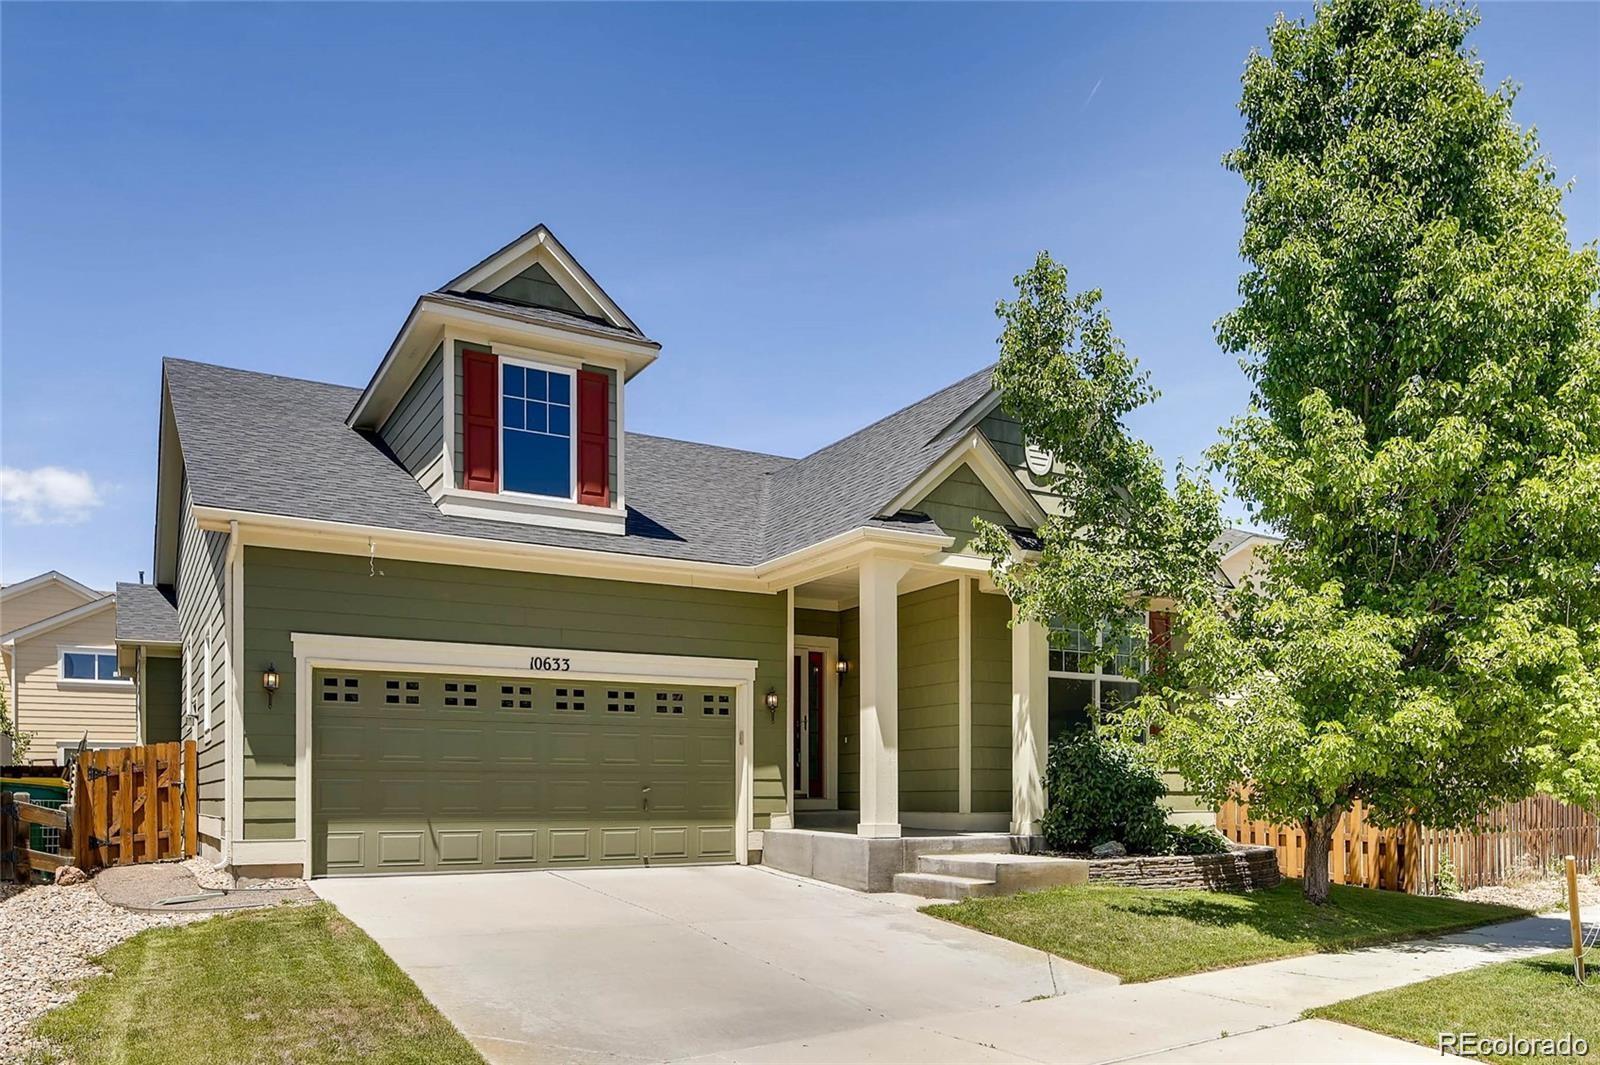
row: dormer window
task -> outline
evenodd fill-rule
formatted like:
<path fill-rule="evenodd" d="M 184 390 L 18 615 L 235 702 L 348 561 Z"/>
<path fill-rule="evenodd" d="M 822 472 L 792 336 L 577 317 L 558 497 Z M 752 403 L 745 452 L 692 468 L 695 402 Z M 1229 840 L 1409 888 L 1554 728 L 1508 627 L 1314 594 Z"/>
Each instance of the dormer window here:
<path fill-rule="evenodd" d="M 574 388 L 572 371 L 547 367 L 518 360 L 503 359 L 501 369 L 502 451 L 502 491 L 572 500 L 576 471 L 572 403 Z"/>
<path fill-rule="evenodd" d="M 603 508 L 611 507 L 610 472 L 609 378 L 603 373 L 468 349 L 462 354 L 464 466 L 463 487 L 471 491 L 513 497 L 529 497 Z"/>

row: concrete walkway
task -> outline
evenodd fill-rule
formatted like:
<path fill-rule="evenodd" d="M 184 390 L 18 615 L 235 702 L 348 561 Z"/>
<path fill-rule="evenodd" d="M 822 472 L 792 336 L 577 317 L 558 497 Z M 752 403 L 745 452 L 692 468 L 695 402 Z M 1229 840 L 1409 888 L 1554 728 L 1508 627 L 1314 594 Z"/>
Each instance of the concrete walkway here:
<path fill-rule="evenodd" d="M 320 880 L 312 886 L 370 934 L 490 1061 L 902 1062 L 929 1065 L 946 1062 L 1393 1062 L 1438 1060 L 1439 1052 L 1334 1023 L 1298 1019 L 1309 1008 L 1471 967 L 1560 948 L 1567 934 L 1564 916 L 1535 917 L 1435 940 L 1334 955 L 1315 955 L 1141 984 L 1119 985 L 1114 977 L 915 912 L 926 900 L 896 895 L 866 895 L 764 869 L 723 866 Z"/>
<path fill-rule="evenodd" d="M 1000 1008 L 864 1028 L 822 1040 L 777 1042 L 695 1060 L 724 1062 L 1047 1062 L 1051 1063 L 1170 1062 L 1344 1063 L 1438 1061 L 1440 1052 L 1333 1022 L 1298 1019 L 1308 1009 L 1490 963 L 1548 952 L 1568 944 L 1567 918 L 1563 914 L 1533 917 L 1441 938 L 1338 954 L 1313 955 L 1152 982 L 1096 989 Z"/>

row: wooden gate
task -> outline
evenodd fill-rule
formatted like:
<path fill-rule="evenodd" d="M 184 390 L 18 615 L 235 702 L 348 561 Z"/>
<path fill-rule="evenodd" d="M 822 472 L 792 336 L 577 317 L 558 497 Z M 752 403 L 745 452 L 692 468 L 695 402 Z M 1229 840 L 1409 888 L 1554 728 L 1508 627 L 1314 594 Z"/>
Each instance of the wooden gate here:
<path fill-rule="evenodd" d="M 74 863 L 83 869 L 151 862 L 192 856 L 198 854 L 196 789 L 198 776 L 196 744 L 191 740 L 134 747 L 83 752 L 74 768 L 72 845 Z"/>

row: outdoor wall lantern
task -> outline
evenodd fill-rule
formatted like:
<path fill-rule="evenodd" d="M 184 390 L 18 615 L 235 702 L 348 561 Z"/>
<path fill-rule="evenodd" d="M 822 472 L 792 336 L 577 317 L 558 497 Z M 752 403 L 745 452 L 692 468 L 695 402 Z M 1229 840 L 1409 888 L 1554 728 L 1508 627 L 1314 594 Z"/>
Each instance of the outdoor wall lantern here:
<path fill-rule="evenodd" d="M 281 677 L 274 664 L 270 662 L 262 674 L 262 687 L 266 691 L 269 709 L 271 706 L 274 693 L 281 687 Z"/>
<path fill-rule="evenodd" d="M 779 696 L 775 689 L 770 688 L 765 696 L 765 705 L 768 710 L 771 720 L 775 721 L 775 717 L 779 704 Z"/>
<path fill-rule="evenodd" d="M 842 676 L 850 673 L 850 663 L 847 659 L 841 658 L 836 661 L 836 672 Z"/>

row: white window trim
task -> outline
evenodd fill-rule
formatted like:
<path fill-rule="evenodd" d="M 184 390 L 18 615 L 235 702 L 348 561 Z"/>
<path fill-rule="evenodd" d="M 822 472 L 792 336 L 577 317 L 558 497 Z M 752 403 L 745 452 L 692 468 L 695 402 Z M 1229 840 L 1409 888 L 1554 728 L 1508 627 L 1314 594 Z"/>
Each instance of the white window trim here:
<path fill-rule="evenodd" d="M 124 689 L 132 687 L 133 679 L 129 677 L 105 680 L 98 679 L 98 663 L 96 667 L 97 679 L 66 678 L 65 673 L 65 656 L 70 653 L 75 654 L 88 654 L 97 656 L 108 655 L 115 658 L 116 650 L 114 646 L 90 645 L 57 645 L 57 686 L 61 688 L 87 688 Z"/>
<path fill-rule="evenodd" d="M 578 506 L 578 484 L 576 464 L 577 428 L 577 371 L 571 367 L 503 354 L 498 357 L 496 371 L 497 421 L 499 425 L 499 496 L 515 500 L 559 501 Z M 519 431 L 505 426 L 504 409 L 504 368 L 509 365 L 565 376 L 569 381 L 569 424 L 568 437 L 569 493 L 565 496 L 547 495 L 509 490 L 505 487 L 507 466 L 505 441 L 507 432 Z"/>
<path fill-rule="evenodd" d="M 211 678 L 213 674 L 212 638 L 208 635 L 204 641 L 204 649 L 201 694 L 201 714 L 204 732 L 208 737 L 213 727 L 213 709 L 211 695 Z"/>
<path fill-rule="evenodd" d="M 1108 681 L 1114 684 L 1129 684 L 1138 685 L 1138 677 L 1122 673 L 1108 673 L 1104 663 L 1096 663 L 1096 672 L 1090 672 L 1049 669 L 1050 653 L 1058 650 L 1052 641 L 1047 652 L 1047 677 L 1075 680 L 1089 681 L 1093 683 L 1093 700 L 1096 711 L 1103 711 L 1102 692 L 1102 684 Z M 1096 647 L 1103 647 L 1104 632 L 1097 630 L 1095 635 Z M 1145 611 L 1142 615 L 1147 631 L 1149 623 L 1149 613 Z M 1052 628 L 1050 632 L 1066 631 Z"/>

